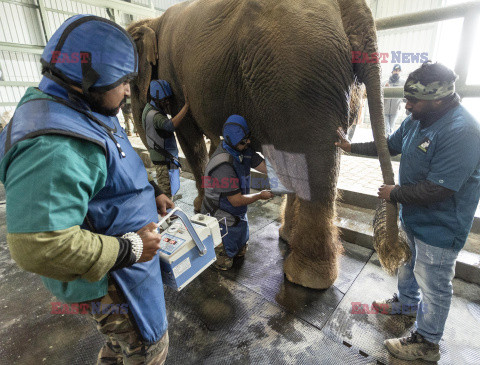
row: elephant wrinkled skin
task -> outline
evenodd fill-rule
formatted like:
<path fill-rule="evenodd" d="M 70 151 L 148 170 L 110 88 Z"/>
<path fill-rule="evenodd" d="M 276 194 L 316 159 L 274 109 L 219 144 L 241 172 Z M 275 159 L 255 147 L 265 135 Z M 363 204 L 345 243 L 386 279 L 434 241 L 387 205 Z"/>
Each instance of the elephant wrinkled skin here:
<path fill-rule="evenodd" d="M 143 20 L 130 25 L 128 29 L 136 43 L 139 53 L 139 76 L 132 84 L 132 103 L 136 125 L 144 140 L 144 132 L 141 125 L 141 113 L 146 101 L 150 79 L 166 79 L 171 85 L 175 96 L 173 113 L 178 112 L 184 102 L 182 85 L 190 100 L 190 113 L 177 130 L 178 139 L 194 174 L 199 194 L 194 204 L 198 210 L 202 199 L 201 178 L 207 159 L 203 133 L 212 140 L 212 149 L 218 143 L 224 121 L 233 113 L 246 117 L 252 132 L 252 144 L 271 161 L 283 184 L 295 191 L 286 198 L 283 210 L 283 224 L 279 234 L 289 242 L 291 251 L 284 264 L 284 270 L 289 281 L 313 288 L 326 288 L 332 285 L 338 275 L 338 258 L 341 247 L 334 224 L 336 187 L 339 170 L 340 152 L 334 145 L 337 127 L 348 128 L 349 98 L 356 81 L 366 86 L 373 130 L 385 183 L 393 184 L 393 174 L 384 134 L 383 107 L 380 83 L 380 68 L 378 64 L 351 62 L 351 51 L 358 51 L 370 54 L 377 52 L 375 25 L 371 13 L 364 0 L 199 0 L 181 3 L 170 8 L 159 18 Z M 394 243 L 397 234 L 396 207 L 390 204 L 387 221 L 389 238 Z"/>

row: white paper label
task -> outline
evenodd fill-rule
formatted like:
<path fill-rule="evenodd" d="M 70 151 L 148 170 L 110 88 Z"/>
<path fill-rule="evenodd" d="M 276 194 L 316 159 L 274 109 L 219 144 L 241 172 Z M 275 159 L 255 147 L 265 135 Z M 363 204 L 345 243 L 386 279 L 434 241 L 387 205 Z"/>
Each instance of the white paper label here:
<path fill-rule="evenodd" d="M 178 264 L 173 270 L 174 277 L 177 278 L 181 275 L 191 267 L 190 259 L 187 256 L 187 258 Z"/>
<path fill-rule="evenodd" d="M 275 149 L 274 145 L 262 145 L 263 154 L 268 159 L 276 173 L 282 185 L 287 189 L 295 192 L 302 199 L 310 201 L 311 199 L 311 194 L 308 176 L 308 168 L 305 154 L 287 152 Z"/>

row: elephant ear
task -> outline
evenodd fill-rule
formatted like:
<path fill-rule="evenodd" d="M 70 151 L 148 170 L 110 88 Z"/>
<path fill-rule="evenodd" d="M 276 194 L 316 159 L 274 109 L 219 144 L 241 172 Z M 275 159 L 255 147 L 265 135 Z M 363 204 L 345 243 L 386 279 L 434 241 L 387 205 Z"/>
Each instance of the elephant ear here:
<path fill-rule="evenodd" d="M 140 93 L 139 97 L 141 102 L 145 104 L 147 100 L 147 94 L 152 75 L 152 67 L 157 64 L 158 56 L 157 38 L 154 30 L 147 25 L 145 21 L 132 24 L 128 29 L 128 30 L 136 44 L 139 56 L 139 65 L 137 82 L 136 83 Z"/>

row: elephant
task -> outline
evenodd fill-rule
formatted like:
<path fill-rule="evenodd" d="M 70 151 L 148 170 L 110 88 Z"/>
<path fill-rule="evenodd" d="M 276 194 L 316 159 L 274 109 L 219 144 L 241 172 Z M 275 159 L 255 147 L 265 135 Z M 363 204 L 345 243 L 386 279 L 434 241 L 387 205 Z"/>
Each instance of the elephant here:
<path fill-rule="evenodd" d="M 379 63 L 352 63 L 352 52 L 377 53 L 376 29 L 371 12 L 364 0 L 198 0 L 183 2 L 169 8 L 158 18 L 137 21 L 127 28 L 137 46 L 139 57 L 139 75 L 131 84 L 133 114 L 137 128 L 145 141 L 141 120 L 142 109 L 147 102 L 148 85 L 152 79 L 165 79 L 171 84 L 174 96 L 173 104 L 174 114 L 184 105 L 184 90 L 190 102 L 190 112 L 177 130 L 178 140 L 195 177 L 198 194 L 193 205 L 199 210 L 203 195 L 201 179 L 208 157 L 204 135 L 212 141 L 211 152 L 218 145 L 224 123 L 228 116 L 238 113 L 247 119 L 251 132 L 252 145 L 269 159 L 281 182 L 293 192 L 284 199 L 280 237 L 288 242 L 290 250 L 284 262 L 284 271 L 288 280 L 309 288 L 322 289 L 330 287 L 338 276 L 338 260 L 342 248 L 334 222 L 335 216 L 336 186 L 339 173 L 340 152 L 334 144 L 339 126 L 346 132 L 352 112 L 348 104 L 359 84 L 364 84 L 367 92 L 373 134 L 385 183 L 394 184 L 393 172 L 384 132 L 383 103 Z M 386 229 L 388 242 L 395 243 L 398 235 L 396 205 L 388 203 Z"/>

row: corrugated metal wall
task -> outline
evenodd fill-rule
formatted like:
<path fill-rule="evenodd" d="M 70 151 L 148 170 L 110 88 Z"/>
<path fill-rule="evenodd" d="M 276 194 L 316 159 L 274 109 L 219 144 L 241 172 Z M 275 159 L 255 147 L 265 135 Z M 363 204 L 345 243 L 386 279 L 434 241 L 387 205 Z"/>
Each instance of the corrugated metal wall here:
<path fill-rule="evenodd" d="M 107 15 L 106 9 L 98 7 L 75 2 L 74 1 L 54 0 L 44 0 L 48 19 L 48 23 L 50 28 L 50 32 L 54 32 L 65 20 L 72 16 L 76 14 L 90 14 L 108 18 L 108 13 Z"/>
<path fill-rule="evenodd" d="M 105 1 L 84 1 L 86 2 L 67 0 L 0 0 L 0 112 L 0 117 L 7 111 L 14 111 L 14 105 L 18 102 L 28 86 L 38 83 L 41 78 L 39 61 L 42 49 L 46 43 L 46 39 L 69 17 L 76 14 L 87 13 L 109 18 L 106 6 L 114 10 L 116 5 Z M 153 5 L 158 16 L 167 8 L 183 1 L 181 0 L 153 0 Z M 131 21 L 141 19 L 138 15 L 117 11 L 115 19 L 121 26 L 127 26 Z M 134 0 L 125 2 L 151 9 L 152 4 L 151 0 Z M 42 23 L 40 5 L 44 6 L 45 26 L 47 33 L 46 37 Z M 154 11 L 148 11 L 149 16 L 154 16 Z M 94 6 L 99 2 L 103 6 Z"/>

